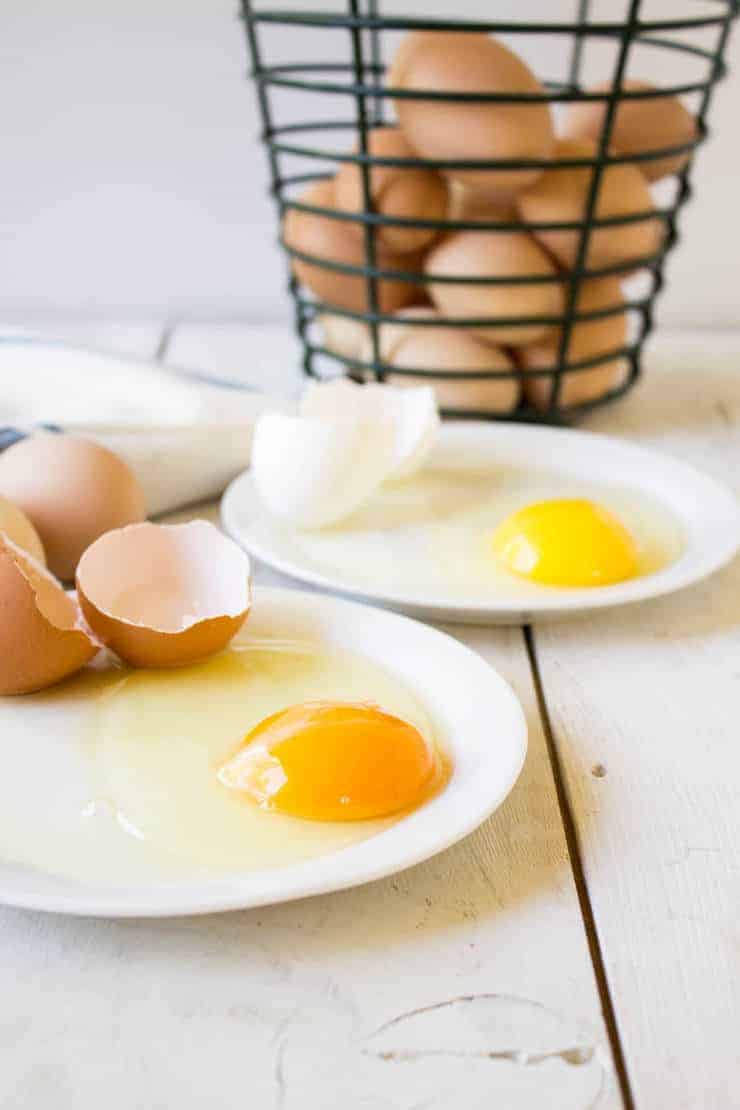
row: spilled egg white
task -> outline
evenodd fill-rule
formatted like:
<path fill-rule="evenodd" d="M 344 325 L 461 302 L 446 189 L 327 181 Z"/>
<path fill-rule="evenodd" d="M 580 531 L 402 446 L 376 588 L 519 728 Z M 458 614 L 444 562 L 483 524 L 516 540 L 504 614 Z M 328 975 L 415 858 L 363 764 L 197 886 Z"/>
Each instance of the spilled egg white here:
<path fill-rule="evenodd" d="M 12 741 L 5 753 L 5 774 L 0 777 L 0 837 L 3 859 L 56 874 L 103 883 L 150 881 L 278 867 L 326 855 L 364 840 L 393 825 L 400 817 L 344 822 L 307 821 L 260 809 L 221 784 L 217 770 L 258 722 L 291 704 L 323 699 L 372 702 L 411 723 L 433 744 L 437 731 L 425 707 L 398 677 L 364 656 L 332 648 L 321 642 L 255 639 L 245 629 L 227 651 L 193 666 L 163 671 L 89 668 L 59 688 L 23 699 L 0 699 L 0 733 Z"/>
<path fill-rule="evenodd" d="M 531 605 L 544 595 L 567 591 L 514 577 L 496 559 L 493 540 L 497 527 L 511 514 L 529 504 L 561 498 L 587 498 L 616 515 L 633 536 L 638 550 L 638 576 L 653 574 L 679 558 L 686 544 L 682 525 L 666 507 L 640 489 L 602 483 L 532 467 L 505 468 L 494 472 L 457 452 L 439 450 L 421 473 L 404 483 L 384 485 L 345 525 L 326 532 L 293 532 L 280 552 L 288 563 L 307 568 L 348 592 L 367 590 L 397 596 L 423 596 L 461 605 L 485 605 L 507 600 Z"/>

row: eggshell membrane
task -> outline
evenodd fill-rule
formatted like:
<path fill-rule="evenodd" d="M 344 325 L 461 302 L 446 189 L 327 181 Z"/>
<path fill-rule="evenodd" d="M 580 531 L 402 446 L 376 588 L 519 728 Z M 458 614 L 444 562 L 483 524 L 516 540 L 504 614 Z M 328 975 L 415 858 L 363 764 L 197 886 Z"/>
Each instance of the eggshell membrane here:
<path fill-rule="evenodd" d="M 310 255 L 343 265 L 364 266 L 366 261 L 364 239 L 358 228 L 344 221 L 291 209 L 286 214 L 283 227 L 283 238 L 287 245 Z M 368 287 L 365 277 L 346 274 L 292 257 L 291 264 L 296 278 L 305 285 L 323 302 L 358 312 L 369 311 Z M 381 311 L 392 312 L 406 304 L 410 304 L 420 294 L 414 283 L 382 278 L 377 283 L 378 304 Z M 420 267 L 420 259 L 411 253 L 400 256 L 389 251 L 376 236 L 376 266 L 381 269 L 415 273 Z M 334 181 L 323 180 L 314 184 L 300 199 L 304 203 L 326 208 L 336 208 Z"/>
<path fill-rule="evenodd" d="M 328 526 L 348 516 L 378 488 L 393 466 L 394 450 L 394 432 L 390 420 L 367 420 L 359 405 L 349 411 L 345 408 L 342 419 L 330 420 L 268 412 L 261 416 L 256 425 L 252 443 L 251 470 L 255 488 L 260 499 L 273 516 L 284 520 L 292 527 L 310 529 Z"/>
<path fill-rule="evenodd" d="M 43 545 L 34 526 L 25 514 L 11 502 L 4 498 L 0 497 L 0 532 L 4 533 L 10 540 L 40 563 L 45 565 L 46 560 Z"/>
<path fill-rule="evenodd" d="M 584 221 L 593 169 L 589 167 L 550 169 L 529 189 L 519 195 L 517 205 L 522 219 L 534 222 Z M 591 268 L 606 267 L 651 255 L 658 249 L 665 231 L 662 219 L 653 218 L 637 222 L 593 229 L 589 236 L 586 265 Z M 644 176 L 631 163 L 605 167 L 601 176 L 596 206 L 596 218 L 605 218 L 629 215 L 650 210 L 654 205 Z M 579 248 L 581 229 L 573 230 L 533 230 L 533 234 L 566 268 L 575 264 Z M 562 139 L 556 145 L 555 158 L 595 158 L 597 146 L 590 140 Z"/>
<path fill-rule="evenodd" d="M 407 478 L 420 469 L 433 446 L 439 429 L 439 418 L 433 390 L 427 385 L 410 390 L 400 390 L 391 384 L 371 382 L 360 384 L 341 378 L 329 382 L 309 384 L 303 396 L 300 408 L 301 416 L 342 422 L 368 420 L 390 426 L 393 437 L 393 447 L 388 469 L 383 480 L 395 481 Z"/>
<path fill-rule="evenodd" d="M 399 323 L 381 325 L 381 353 L 385 362 L 411 369 L 443 370 L 451 375 L 451 379 L 432 379 L 421 376 L 388 374 L 386 382 L 403 387 L 433 386 L 438 406 L 444 409 L 462 411 L 511 412 L 518 403 L 521 391 L 519 379 L 454 379 L 455 371 L 512 371 L 515 364 L 506 352 L 486 343 L 481 343 L 471 334 L 460 328 L 414 326 L 413 320 L 422 316 L 431 317 L 438 315 L 432 310 L 416 309 L 399 314 Z"/>
<path fill-rule="evenodd" d="M 453 233 L 432 249 L 427 259 L 425 270 L 430 279 L 429 290 L 432 298 L 442 314 L 448 318 L 558 316 L 563 309 L 562 283 L 556 281 L 533 284 L 471 285 L 433 282 L 434 277 L 442 276 L 499 277 L 519 277 L 527 275 L 557 275 L 557 269 L 539 244 L 525 232 L 517 231 L 508 232 L 471 230 Z M 493 324 L 475 329 L 476 337 L 501 345 L 531 343 L 544 335 L 553 325 L 532 323 L 499 325 Z"/>
<path fill-rule="evenodd" d="M 554 139 L 552 116 L 548 103 L 473 103 L 398 99 L 394 101 L 401 127 L 412 147 L 425 158 L 444 160 L 545 159 L 550 156 Z M 524 61 L 498 41 L 483 33 L 412 32 L 402 43 L 389 73 L 388 86 L 413 91 L 493 93 L 542 93 L 544 89 Z M 541 169 L 495 170 L 452 169 L 444 172 L 450 177 L 476 188 L 494 191 L 499 198 L 508 198 L 537 179 Z"/>
<path fill-rule="evenodd" d="M 87 550 L 77 569 L 77 588 L 82 610 L 91 627 L 103 642 L 125 661 L 137 667 L 170 667 L 191 663 L 223 649 L 245 623 L 251 604 L 250 565 L 247 554 L 206 521 L 194 521 L 180 525 L 139 524 L 108 532 Z"/>
<path fill-rule="evenodd" d="M 39 434 L 17 442 L 0 455 L 0 494 L 8 498 L 26 514 L 41 537 L 50 570 L 62 580 L 72 580 L 78 561 L 85 549 L 106 531 L 145 519 L 146 509 L 143 491 L 127 464 L 111 451 L 89 440 L 61 434 Z"/>
<path fill-rule="evenodd" d="M 667 96 L 659 99 L 626 100 L 619 103 L 614 114 L 609 152 L 628 155 L 645 153 L 694 141 L 698 133 L 696 120 L 676 96 Z M 563 129 L 564 135 L 571 138 L 599 141 L 608 106 L 607 102 L 584 102 L 571 104 L 565 117 Z M 635 166 L 649 182 L 680 172 L 689 160 L 690 152 L 674 156 L 637 162 Z M 629 91 L 649 91 L 657 88 L 651 83 L 639 80 L 626 80 L 622 86 Z M 585 90 L 592 93 L 609 92 L 611 86 L 606 82 Z"/>
<path fill-rule="evenodd" d="M 52 686 L 82 668 L 98 652 L 99 646 L 85 628 L 75 599 L 67 595 L 55 578 L 37 561 L 0 532 L 0 695 L 28 694 Z"/>
<path fill-rule="evenodd" d="M 574 362 L 594 357 L 623 347 L 627 340 L 628 324 L 627 311 L 618 314 L 573 324 L 566 353 L 566 361 Z M 575 405 L 595 400 L 614 389 L 624 381 L 628 370 L 626 358 L 620 356 L 589 369 L 566 373 L 560 389 L 558 405 Z M 594 311 L 624 303 L 624 298 L 618 281 L 613 276 L 582 282 L 577 299 L 578 312 Z M 526 369 L 545 369 L 554 365 L 558 358 L 560 331 L 555 336 L 519 352 L 522 367 Z M 524 375 L 524 392 L 528 401 L 538 408 L 548 408 L 554 382 L 550 377 L 528 378 Z"/>
<path fill-rule="evenodd" d="M 370 170 L 370 188 L 373 205 L 376 212 L 388 217 L 410 219 L 441 220 L 445 217 L 448 201 L 448 188 L 443 178 L 431 170 L 384 166 L 373 166 Z M 363 180 L 361 166 L 346 162 L 335 177 L 335 196 L 337 207 L 347 212 L 361 212 L 364 208 Z M 388 226 L 378 228 L 378 238 L 388 249 L 401 253 L 418 250 L 428 245 L 438 234 L 434 229 L 417 229 Z M 374 129 L 369 135 L 368 154 L 377 157 L 412 159 L 418 157 L 399 129 L 390 127 Z M 361 235 L 363 229 L 358 226 L 352 229 Z"/>

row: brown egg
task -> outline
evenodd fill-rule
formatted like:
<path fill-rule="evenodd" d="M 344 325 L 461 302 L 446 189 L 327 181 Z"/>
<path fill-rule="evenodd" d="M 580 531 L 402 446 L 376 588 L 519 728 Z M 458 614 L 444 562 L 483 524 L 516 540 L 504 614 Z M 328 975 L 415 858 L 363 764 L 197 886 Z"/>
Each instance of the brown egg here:
<path fill-rule="evenodd" d="M 284 219 L 283 236 L 286 244 L 307 254 L 345 265 L 362 266 L 366 261 L 363 236 L 357 234 L 357 228 L 344 221 L 290 209 Z M 363 277 L 350 275 L 293 257 L 292 267 L 297 279 L 309 288 L 321 301 L 357 312 L 369 311 L 367 280 Z M 379 309 L 384 312 L 391 312 L 413 301 L 418 294 L 418 287 L 409 282 L 385 279 L 377 282 Z M 419 269 L 419 258 L 410 254 L 400 256 L 392 253 L 378 241 L 376 247 L 376 263 L 379 269 L 415 272 Z M 325 208 L 335 208 L 334 182 L 321 180 L 300 197 L 302 202 Z"/>
<path fill-rule="evenodd" d="M 116 455 L 94 442 L 72 436 L 53 434 L 39 434 L 18 442 L 0 455 L 0 494 L 8 498 L 28 516 L 40 535 L 51 571 L 63 580 L 71 580 L 82 552 L 102 534 L 111 529 L 144 519 L 146 514 L 144 495 L 129 467 Z"/>
<path fill-rule="evenodd" d="M 223 649 L 246 621 L 251 604 L 250 565 L 247 554 L 205 520 L 180 525 L 139 524 L 107 533 L 86 551 L 77 568 L 77 588 L 82 610 L 92 629 L 106 645 L 129 664 L 141 667 L 169 667 L 190 663 Z"/>
<path fill-rule="evenodd" d="M 609 151 L 626 155 L 639 154 L 692 142 L 698 135 L 696 120 L 676 96 L 667 96 L 659 98 L 626 100 L 618 104 L 614 118 Z M 567 137 L 599 141 L 607 107 L 606 101 L 571 103 L 564 121 L 564 133 Z M 637 162 L 636 166 L 649 182 L 680 172 L 689 159 L 690 152 L 667 157 Z M 639 80 L 628 80 L 623 83 L 626 90 L 639 91 L 656 89 L 655 85 Z M 603 83 L 585 91 L 596 93 L 610 91 L 610 83 Z"/>
<path fill-rule="evenodd" d="M 392 166 L 374 166 L 370 172 L 370 184 L 373 207 L 377 213 L 389 217 L 416 220 L 442 220 L 446 215 L 448 200 L 447 184 L 440 175 L 430 170 L 420 169 L 408 169 Z M 364 208 L 363 184 L 361 166 L 346 162 L 335 177 L 335 199 L 338 208 L 350 212 L 361 212 Z M 438 234 L 435 230 L 387 226 L 378 228 L 378 238 L 388 249 L 401 253 L 418 250 L 429 244 Z M 390 127 L 374 129 L 369 135 L 369 153 L 376 157 L 410 159 L 418 157 L 399 129 Z M 354 230 L 361 234 L 363 230 L 357 225 Z"/>
<path fill-rule="evenodd" d="M 592 172 L 591 167 L 550 169 L 529 189 L 519 195 L 517 205 L 522 219 L 535 222 L 561 222 L 582 221 L 585 217 Z M 586 264 L 591 268 L 604 267 L 651 255 L 659 248 L 664 231 L 664 223 L 659 217 L 642 221 L 593 229 L 589 238 Z M 595 214 L 599 218 L 623 216 L 651 210 L 654 206 L 644 177 L 632 164 L 605 167 L 600 182 Z M 534 230 L 533 234 L 566 267 L 572 267 L 577 259 L 581 230 Z M 558 140 L 555 158 L 595 158 L 597 148 L 591 140 Z"/>
<path fill-rule="evenodd" d="M 485 192 L 471 188 L 459 182 L 451 182 L 448 218 L 454 220 L 477 222 L 497 222 L 510 223 L 519 220 L 515 205 L 503 203 Z"/>
<path fill-rule="evenodd" d="M 426 274 L 431 278 L 442 276 L 484 277 L 557 276 L 556 267 L 536 241 L 526 233 L 518 231 L 504 232 L 471 230 L 452 233 L 431 251 L 426 262 Z M 563 302 L 562 283 L 554 280 L 535 284 L 472 285 L 430 282 L 429 290 L 433 300 L 443 315 L 454 318 L 557 316 L 562 312 Z M 491 325 L 475 329 L 476 336 L 499 344 L 524 344 L 535 341 L 547 332 L 551 326 L 545 323 Z"/>
<path fill-rule="evenodd" d="M 414 319 L 438 317 L 432 309 L 411 309 L 399 314 L 399 323 L 381 325 L 380 334 L 381 356 L 384 362 L 410 369 L 439 370 L 453 374 L 468 371 L 514 371 L 514 363 L 505 352 L 487 343 L 482 343 L 464 329 L 451 327 L 414 325 Z M 447 410 L 507 413 L 516 408 L 520 395 L 520 384 L 517 374 L 510 378 L 443 380 L 421 376 L 390 373 L 385 380 L 390 384 L 402 386 L 433 386 L 440 408 Z M 370 358 L 370 351 L 366 346 L 363 357 Z"/>
<path fill-rule="evenodd" d="M 66 594 L 55 578 L 39 563 L 0 532 L 0 695 L 14 695 L 34 692 L 55 684 L 83 667 L 96 653 L 99 647 L 85 628 L 76 601 Z"/>
<path fill-rule="evenodd" d="M 369 333 L 369 326 L 362 321 L 326 312 L 317 317 L 317 321 L 321 328 L 323 345 L 328 349 L 344 359 L 350 360 L 358 358 L 363 345 Z"/>
<path fill-rule="evenodd" d="M 36 530 L 26 515 L 15 505 L 0 496 L 0 533 L 4 533 L 9 539 L 43 565 L 46 561 L 43 546 Z"/>
<path fill-rule="evenodd" d="M 545 159 L 550 156 L 554 139 L 552 117 L 548 103 L 474 103 L 397 99 L 395 105 L 401 127 L 412 147 L 425 158 L 443 160 Z M 388 77 L 388 86 L 412 91 L 476 93 L 543 94 L 542 86 L 525 63 L 502 44 L 484 34 L 433 32 L 414 32 L 402 42 Z M 485 170 L 451 169 L 447 176 L 476 188 L 491 190 L 500 198 L 508 198 L 537 179 L 540 169 Z"/>
<path fill-rule="evenodd" d="M 620 349 L 626 344 L 628 324 L 626 312 L 573 324 L 565 357 L 565 362 L 577 362 Z M 628 368 L 626 358 L 619 357 L 601 363 L 594 367 L 565 374 L 558 398 L 558 405 L 569 406 L 595 400 L 614 389 L 624 381 Z M 577 311 L 588 312 L 624 304 L 624 298 L 618 281 L 613 276 L 582 282 L 577 301 Z M 554 366 L 558 360 L 560 331 L 555 335 L 518 353 L 523 369 L 546 369 Z M 553 388 L 553 379 L 549 377 L 528 378 L 524 375 L 524 390 L 526 399 L 538 409 L 548 408 Z"/>

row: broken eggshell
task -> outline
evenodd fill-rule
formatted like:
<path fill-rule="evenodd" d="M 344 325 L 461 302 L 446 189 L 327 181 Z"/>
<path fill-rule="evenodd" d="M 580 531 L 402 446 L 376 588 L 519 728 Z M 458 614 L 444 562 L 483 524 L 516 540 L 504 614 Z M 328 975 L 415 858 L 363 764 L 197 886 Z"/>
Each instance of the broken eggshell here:
<path fill-rule="evenodd" d="M 46 565 L 46 560 L 43 545 L 36 529 L 25 513 L 12 502 L 0 496 L 0 532 L 4 533 L 13 543 L 28 553 L 41 564 Z"/>
<path fill-rule="evenodd" d="M 76 672 L 92 659 L 100 648 L 84 625 L 76 600 L 65 592 L 60 584 L 41 563 L 24 551 L 4 534 L 0 532 L 0 695 L 27 694 L 47 688 Z"/>
<path fill-rule="evenodd" d="M 218 652 L 226 646 L 244 624 L 251 605 L 250 558 L 237 545 L 204 520 L 178 525 L 137 524 L 109 532 L 97 540 L 84 554 L 77 569 L 77 587 L 81 608 L 92 629 L 109 648 L 131 665 L 148 668 L 170 667 L 191 663 Z"/>
<path fill-rule="evenodd" d="M 253 438 L 251 470 L 257 494 L 270 513 L 296 528 L 309 529 L 326 527 L 348 516 L 376 491 L 393 466 L 395 438 L 391 420 L 371 420 L 354 408 L 344 414 L 344 419 L 322 419 L 309 415 L 288 416 L 277 412 L 266 412 L 257 422 Z"/>
<path fill-rule="evenodd" d="M 330 381 L 310 384 L 306 389 L 301 400 L 299 411 L 302 416 L 329 421 L 337 421 L 344 424 L 366 420 L 391 426 L 394 442 L 390 468 L 383 478 L 384 481 L 395 481 L 409 477 L 421 469 L 437 438 L 440 422 L 433 388 L 425 385 L 407 389 L 380 383 L 358 384 L 347 379 L 340 378 Z"/>

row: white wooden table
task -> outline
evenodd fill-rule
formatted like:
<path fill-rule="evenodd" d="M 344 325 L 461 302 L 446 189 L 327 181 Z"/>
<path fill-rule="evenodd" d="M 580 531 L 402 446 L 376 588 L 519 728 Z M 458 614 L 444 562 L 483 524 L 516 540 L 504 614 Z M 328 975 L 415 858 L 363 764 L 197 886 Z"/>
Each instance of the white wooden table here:
<path fill-rule="evenodd" d="M 257 1110 L 584 1110 L 588 1107 L 722 1110 L 740 1107 L 740 567 L 737 563 L 708 582 L 679 596 L 607 615 L 530 630 L 448 628 L 499 667 L 526 706 L 531 748 L 522 778 L 502 810 L 470 839 L 422 866 L 356 890 L 264 910 L 185 920 L 108 922 L 44 916 L 10 909 L 0 910 L 0 1110 L 195 1110 L 245 1107 Z M 620 406 L 591 418 L 588 427 L 638 439 L 693 462 L 740 489 L 740 334 L 673 334 L 653 343 L 646 382 Z M 249 332 L 243 327 L 98 324 L 64 329 L 71 337 L 118 349 L 231 372 L 250 362 Z M 259 570 L 258 580 L 275 582 L 278 576 Z"/>

